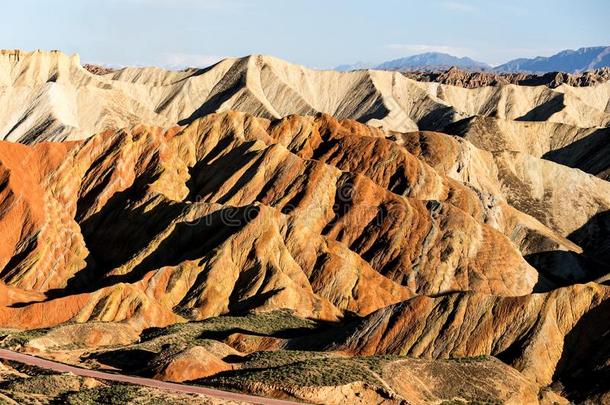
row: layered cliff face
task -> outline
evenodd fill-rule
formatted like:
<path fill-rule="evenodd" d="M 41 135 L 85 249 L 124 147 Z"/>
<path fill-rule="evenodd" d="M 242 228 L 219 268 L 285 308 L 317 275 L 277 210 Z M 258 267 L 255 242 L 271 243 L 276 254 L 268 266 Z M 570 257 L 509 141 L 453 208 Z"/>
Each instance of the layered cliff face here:
<path fill-rule="evenodd" d="M 604 142 L 608 115 L 606 85 L 588 88 L 499 86 L 468 89 L 412 81 L 388 72 L 320 73 L 261 56 L 225 61 L 203 71 L 169 72 L 154 68 L 91 73 L 60 53 L 4 53 L 2 57 L 1 98 L 13 108 L 0 111 L 11 129 L 0 143 L 0 325 L 0 345 L 94 368 L 107 368 L 164 380 L 216 386 L 270 396 L 322 403 L 439 403 L 443 401 L 542 403 L 607 400 L 610 250 L 608 246 L 610 197 Z"/>
<path fill-rule="evenodd" d="M 504 120 L 488 117 L 473 117 L 456 123 L 444 129 L 446 133 L 462 137 L 478 147 L 493 152 L 498 152 L 507 150 L 520 152 L 555 162 L 572 168 L 576 168 L 606 180 L 610 179 L 610 160 L 608 156 L 608 139 L 610 131 L 607 127 L 586 128 L 564 124 L 541 121 L 537 122 L 528 122 Z"/>

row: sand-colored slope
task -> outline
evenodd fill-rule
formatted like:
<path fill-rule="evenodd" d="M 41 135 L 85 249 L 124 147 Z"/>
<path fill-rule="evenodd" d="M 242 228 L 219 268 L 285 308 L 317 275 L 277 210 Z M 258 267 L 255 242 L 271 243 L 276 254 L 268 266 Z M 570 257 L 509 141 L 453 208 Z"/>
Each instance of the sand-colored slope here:
<path fill-rule="evenodd" d="M 489 116 L 510 120 L 555 122 L 580 127 L 605 127 L 610 121 L 609 100 L 610 82 L 584 88 L 533 86 L 504 85 L 471 89 L 434 83 L 416 82 L 397 72 L 369 71 L 341 72 L 312 70 L 271 57 L 258 55 L 224 60 L 209 68 L 174 72 L 156 68 L 128 68 L 96 76 L 80 66 L 78 57 L 65 55 L 59 52 L 37 52 L 3 51 L 0 55 L 0 118 L 0 138 L 28 143 L 46 139 L 81 139 L 107 129 L 116 129 L 140 123 L 167 127 L 179 123 L 184 124 L 211 112 L 237 110 L 268 118 L 280 118 L 290 114 L 328 113 L 339 118 L 349 118 L 391 130 L 440 129 L 454 122 L 473 116 Z"/>
<path fill-rule="evenodd" d="M 444 132 L 465 138 L 479 148 L 492 152 L 508 150 L 522 152 L 539 158 L 541 157 L 569 167 L 577 168 L 607 180 L 610 164 L 608 149 L 610 133 L 610 128 L 583 128 L 565 124 L 550 122 L 533 122 L 506 120 L 489 117 L 476 116 L 453 124 L 445 128 Z"/>
<path fill-rule="evenodd" d="M 81 139 L 106 129 L 115 129 L 136 124 L 141 122 L 166 126 L 172 123 L 147 107 L 143 97 L 136 99 L 133 94 L 114 88 L 111 81 L 90 73 L 80 66 L 78 55 L 68 56 L 59 52 L 36 52 L 2 51 L 0 55 L 0 103 L 2 107 L 0 111 L 1 133 L 3 139 L 28 143 L 43 140 Z"/>

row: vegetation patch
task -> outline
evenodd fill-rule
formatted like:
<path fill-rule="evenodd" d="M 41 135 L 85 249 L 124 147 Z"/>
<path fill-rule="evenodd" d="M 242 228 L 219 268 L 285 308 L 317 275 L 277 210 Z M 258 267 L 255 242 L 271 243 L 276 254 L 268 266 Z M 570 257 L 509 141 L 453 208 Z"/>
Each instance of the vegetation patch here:
<path fill-rule="evenodd" d="M 491 359 L 491 356 L 483 355 L 478 355 L 480 356 L 464 357 L 452 357 L 444 360 L 448 361 L 460 363 L 475 363 L 480 362 L 487 361 Z"/>
<path fill-rule="evenodd" d="M 0 329 L 0 347 L 9 349 L 13 349 L 21 347 L 27 344 L 31 340 L 38 338 L 46 334 L 50 330 L 48 327 L 43 329 L 24 330 L 6 329 Z"/>
<path fill-rule="evenodd" d="M 198 383 L 205 385 L 235 387 L 243 387 L 255 383 L 262 383 L 270 385 L 306 387 L 339 386 L 357 382 L 363 382 L 383 389 L 383 384 L 379 376 L 383 363 L 395 359 L 387 357 L 347 357 L 331 356 L 326 353 L 310 352 L 276 351 L 274 352 L 259 352 L 248 356 L 242 365 L 242 369 L 220 373 L 214 376 L 198 381 Z"/>
<path fill-rule="evenodd" d="M 249 314 L 242 316 L 223 316 L 211 318 L 200 322 L 192 322 L 172 325 L 164 328 L 151 329 L 143 332 L 140 345 L 150 350 L 159 351 L 163 346 L 188 343 L 188 346 L 203 345 L 208 339 L 220 340 L 233 333 L 240 333 L 264 336 L 287 337 L 309 333 L 320 328 L 321 324 L 314 321 L 297 317 L 289 310 L 280 310 L 272 312 L 259 314 Z"/>
<path fill-rule="evenodd" d="M 50 374 L 34 376 L 29 378 L 21 378 L 14 380 L 0 383 L 1 390 L 10 391 L 41 395 L 55 396 L 68 391 L 78 391 L 81 386 L 82 378 L 69 374 Z"/>
<path fill-rule="evenodd" d="M 175 395 L 168 392 L 125 384 L 115 384 L 107 386 L 98 387 L 64 395 L 59 403 L 71 405 L 116 404 L 116 405 L 131 404 L 133 405 L 162 404 L 188 405 L 196 403 L 210 403 L 201 397 L 186 395 Z"/>

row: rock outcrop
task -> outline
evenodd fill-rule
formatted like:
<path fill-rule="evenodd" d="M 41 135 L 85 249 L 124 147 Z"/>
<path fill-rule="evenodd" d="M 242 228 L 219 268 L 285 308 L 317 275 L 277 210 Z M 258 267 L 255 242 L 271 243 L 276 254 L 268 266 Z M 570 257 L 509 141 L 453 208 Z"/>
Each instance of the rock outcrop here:
<path fill-rule="evenodd" d="M 584 128 L 564 124 L 548 122 L 532 122 L 501 120 L 489 117 L 473 117 L 448 126 L 442 131 L 446 133 L 462 137 L 479 148 L 492 152 L 511 151 L 521 152 L 538 158 L 542 158 L 595 175 L 605 180 L 610 179 L 610 159 L 608 159 L 608 140 L 610 133 L 609 128 Z"/>
<path fill-rule="evenodd" d="M 556 88 L 564 84 L 569 86 L 578 87 L 583 87 L 594 86 L 598 84 L 607 82 L 610 78 L 610 68 L 606 67 L 575 74 L 560 72 L 551 72 L 542 74 L 520 73 L 504 73 L 481 71 L 473 71 L 465 70 L 455 66 L 443 71 L 404 71 L 403 74 L 412 79 L 425 82 L 432 82 L 468 88 L 474 88 L 512 84 L 524 86 L 546 86 L 552 88 Z"/>
<path fill-rule="evenodd" d="M 432 294 L 465 289 L 504 295 L 527 295 L 543 278 L 523 258 L 518 248 L 501 231 L 510 225 L 492 226 L 483 223 L 483 202 L 464 185 L 448 179 L 389 140 L 379 137 L 383 133 L 350 121 L 341 122 L 324 115 L 316 119 L 293 117 L 273 123 L 241 114 L 231 113 L 206 117 L 181 130 L 163 131 L 147 127 L 102 134 L 80 143 L 38 144 L 32 147 L 3 143 L 7 179 L 4 222 L 14 239 L 5 248 L 0 278 L 9 287 L 44 293 L 52 300 L 0 310 L 6 326 L 24 327 L 27 321 L 35 328 L 71 320 L 136 320 L 140 326 L 152 326 L 156 315 L 161 326 L 182 318 L 199 319 L 241 309 L 291 308 L 301 315 L 334 320 L 344 311 L 365 314 L 417 294 Z M 332 151 L 333 143 L 336 149 L 385 157 L 385 163 L 352 158 Z M 36 320 L 29 313 L 40 313 L 58 305 L 67 309 Z M 23 166 L 29 157 L 40 164 Z M 548 231 L 549 237 L 563 243 L 560 237 Z M 516 212 L 504 204 L 508 216 Z M 452 199 L 448 194 L 464 194 Z"/>

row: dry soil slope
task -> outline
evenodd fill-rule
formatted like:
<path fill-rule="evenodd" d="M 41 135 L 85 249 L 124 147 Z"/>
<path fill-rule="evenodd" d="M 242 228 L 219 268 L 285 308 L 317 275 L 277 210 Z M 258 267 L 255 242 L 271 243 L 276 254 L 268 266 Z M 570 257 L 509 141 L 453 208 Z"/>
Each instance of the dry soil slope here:
<path fill-rule="evenodd" d="M 369 357 L 349 356 L 335 352 L 288 350 L 281 346 L 282 342 L 299 340 L 323 330 L 335 330 L 341 327 L 298 318 L 286 311 L 276 311 L 265 314 L 221 317 L 148 331 L 139 336 L 125 324 L 109 323 L 94 323 L 66 325 L 51 329 L 25 332 L 2 330 L 3 346 L 15 348 L 21 343 L 20 349 L 66 364 L 74 364 L 86 368 L 110 367 L 129 373 L 171 382 L 187 382 L 190 386 L 200 384 L 251 393 L 260 396 L 304 401 L 310 403 L 340 404 L 344 403 L 365 404 L 373 402 L 386 404 L 419 403 L 438 403 L 444 401 L 458 401 L 550 404 L 553 400 L 566 403 L 560 396 L 528 379 L 522 373 L 490 356 L 448 359 L 428 359 L 393 355 Z M 16 395 L 19 388 L 27 392 L 26 384 L 3 384 L 0 380 L 0 392 Z M 248 348 L 248 342 L 276 342 L 280 344 Z M 41 377 L 38 381 L 46 381 L 51 389 L 54 379 L 46 380 Z"/>
<path fill-rule="evenodd" d="M 106 133 L 82 143 L 38 144 L 34 148 L 6 142 L 3 163 L 6 168 L 3 215 L 6 239 L 1 276 L 12 292 L 21 289 L 64 295 L 71 290 L 83 293 L 18 308 L 5 308 L 4 322 L 16 327 L 39 326 L 71 320 L 117 320 L 133 318 L 143 324 L 176 322 L 181 317 L 172 312 L 175 306 L 195 320 L 241 308 L 291 307 L 303 315 L 334 319 L 343 309 L 366 313 L 419 291 L 467 287 L 471 275 L 495 269 L 488 260 L 503 260 L 515 267 L 515 281 L 480 285 L 482 289 L 511 294 L 529 292 L 538 277 L 507 239 L 451 206 L 437 208 L 436 216 L 452 218 L 457 225 L 470 224 L 484 244 L 505 246 L 506 256 L 494 259 L 481 248 L 469 259 L 458 250 L 448 253 L 450 271 L 460 264 L 466 269 L 443 286 L 430 270 L 406 283 L 402 275 L 409 267 L 399 266 L 386 277 L 378 271 L 395 256 L 407 265 L 419 257 L 428 259 L 430 269 L 436 266 L 439 254 L 430 249 L 433 236 L 423 239 L 437 221 L 424 202 L 397 196 L 367 179 L 315 161 L 299 158 L 280 145 L 234 135 L 241 128 L 250 137 L 259 130 L 263 137 L 268 122 L 237 114 L 210 118 L 177 134 L 141 127 L 117 133 Z M 357 221 L 364 215 L 375 217 L 381 205 L 394 206 L 403 221 L 421 222 L 422 230 L 397 246 L 385 242 L 371 251 L 376 236 L 363 233 L 366 222 Z M 365 261 L 332 231 L 356 238 L 366 234 L 361 250 L 376 252 L 380 259 Z M 349 189 L 342 198 L 349 209 L 335 213 L 332 204 L 346 181 Z M 387 217 L 377 226 L 400 242 Z M 87 286 L 102 281 L 107 287 L 92 292 Z M 234 172 L 216 170 L 232 164 Z"/>

